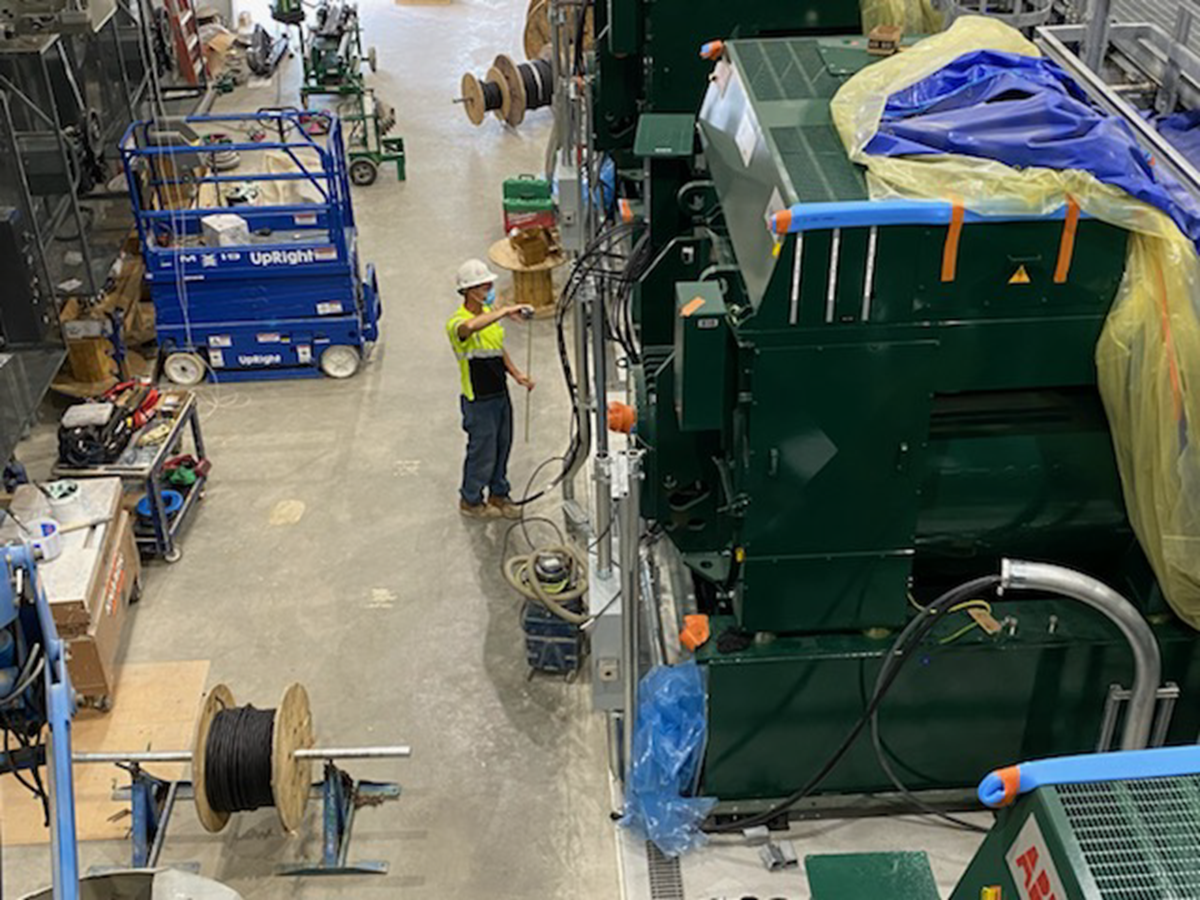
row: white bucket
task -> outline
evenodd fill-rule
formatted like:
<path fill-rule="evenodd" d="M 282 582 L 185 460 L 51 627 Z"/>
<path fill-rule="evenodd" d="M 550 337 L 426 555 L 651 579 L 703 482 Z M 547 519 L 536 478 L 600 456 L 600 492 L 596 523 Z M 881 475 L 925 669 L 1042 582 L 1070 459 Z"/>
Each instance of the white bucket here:
<path fill-rule="evenodd" d="M 42 560 L 47 562 L 57 558 L 62 553 L 62 538 L 59 531 L 59 523 L 53 519 L 43 518 L 34 521 L 28 525 L 30 542 L 36 549 L 41 551 Z"/>

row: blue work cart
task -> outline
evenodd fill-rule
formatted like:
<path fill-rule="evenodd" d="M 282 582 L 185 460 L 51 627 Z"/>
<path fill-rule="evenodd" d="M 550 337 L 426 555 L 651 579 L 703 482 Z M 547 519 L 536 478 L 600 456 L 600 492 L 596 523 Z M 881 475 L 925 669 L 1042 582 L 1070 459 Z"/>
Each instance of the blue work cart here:
<path fill-rule="evenodd" d="M 166 118 L 135 122 L 124 135 L 121 150 L 156 314 L 156 327 L 165 376 L 176 383 L 317 376 L 348 377 L 355 373 L 377 339 L 381 306 L 374 266 L 361 264 L 341 124 L 334 115 L 274 109 L 256 113 Z"/>

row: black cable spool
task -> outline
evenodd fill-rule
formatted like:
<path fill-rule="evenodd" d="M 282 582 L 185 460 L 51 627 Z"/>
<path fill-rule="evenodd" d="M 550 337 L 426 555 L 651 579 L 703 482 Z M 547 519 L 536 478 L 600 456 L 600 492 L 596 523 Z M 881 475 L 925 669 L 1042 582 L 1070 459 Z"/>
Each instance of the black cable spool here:
<path fill-rule="evenodd" d="M 285 832 L 294 833 L 302 822 L 311 783 L 312 761 L 296 758 L 296 751 L 314 746 L 311 712 L 307 693 L 300 684 L 289 685 L 276 709 L 259 709 L 251 705 L 238 707 L 229 688 L 221 683 L 207 693 L 202 703 L 192 747 L 192 775 L 197 816 L 207 831 L 214 833 L 223 830 L 232 813 L 274 807 Z"/>
<path fill-rule="evenodd" d="M 254 810 L 275 805 L 272 784 L 272 758 L 275 709 L 261 710 L 249 705 L 244 707 L 221 710 L 214 718 L 209 730 L 205 763 L 205 783 L 209 805 L 216 812 L 228 813 Z"/>

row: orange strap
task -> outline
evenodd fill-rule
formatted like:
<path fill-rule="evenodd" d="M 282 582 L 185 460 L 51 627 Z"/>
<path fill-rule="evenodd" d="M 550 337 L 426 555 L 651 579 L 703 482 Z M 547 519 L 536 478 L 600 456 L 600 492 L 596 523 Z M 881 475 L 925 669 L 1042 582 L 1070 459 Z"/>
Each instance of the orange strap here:
<path fill-rule="evenodd" d="M 944 247 L 941 277 L 941 282 L 951 282 L 955 281 L 959 245 L 965 214 L 965 209 L 961 203 L 955 202 L 952 209 L 952 215 Z"/>
<path fill-rule="evenodd" d="M 1019 794 L 1020 786 L 1020 771 L 1018 766 L 1011 766 L 997 770 L 996 774 L 1000 777 L 1004 790 L 1004 798 L 1000 806 L 1009 806 L 1016 800 Z"/>
<path fill-rule="evenodd" d="M 1167 287 L 1161 261 L 1158 257 L 1153 257 L 1160 311 L 1160 323 L 1163 334 L 1164 350 L 1167 355 L 1175 418 L 1177 423 L 1183 422 L 1183 400 L 1182 381 L 1174 348 L 1170 312 L 1167 302 Z"/>
<path fill-rule="evenodd" d="M 621 198 L 618 204 L 622 220 L 626 224 L 633 222 L 634 218 L 632 205 L 627 199 Z"/>
<path fill-rule="evenodd" d="M 1066 283 L 1073 256 L 1073 253 L 1080 212 L 1080 208 L 1077 202 L 1072 198 L 1068 197 L 1067 212 L 1064 222 L 1057 262 L 1054 275 L 1054 283 L 1061 284 Z"/>

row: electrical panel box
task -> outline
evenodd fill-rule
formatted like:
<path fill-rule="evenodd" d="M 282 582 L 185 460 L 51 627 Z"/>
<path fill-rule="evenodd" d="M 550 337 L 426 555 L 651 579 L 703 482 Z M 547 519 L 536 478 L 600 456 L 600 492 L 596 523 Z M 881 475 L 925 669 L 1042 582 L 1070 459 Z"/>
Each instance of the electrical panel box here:
<path fill-rule="evenodd" d="M 0 296 L 0 346 L 37 344 L 45 340 L 52 323 L 51 312 L 43 305 L 35 269 L 34 250 L 31 244 L 29 228 L 23 223 L 20 212 L 12 207 L 0 208 L 0 281 L 5 286 Z"/>
<path fill-rule="evenodd" d="M 721 429 L 725 421 L 729 387 L 730 335 L 726 308 L 719 283 L 711 282 L 680 282 L 676 287 L 675 356 L 676 377 L 675 406 L 681 430 L 696 431 Z"/>

